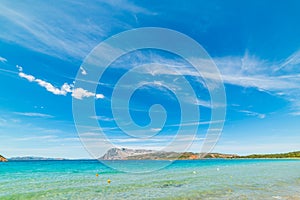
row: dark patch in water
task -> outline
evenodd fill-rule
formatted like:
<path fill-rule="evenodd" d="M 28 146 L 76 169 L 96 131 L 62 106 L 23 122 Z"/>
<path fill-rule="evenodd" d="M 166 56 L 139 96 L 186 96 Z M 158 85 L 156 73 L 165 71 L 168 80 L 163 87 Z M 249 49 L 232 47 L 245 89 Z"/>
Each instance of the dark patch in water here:
<path fill-rule="evenodd" d="M 182 184 L 170 183 L 166 183 L 164 184 L 158 187 L 162 188 L 173 187 L 180 187 L 184 185 Z"/>

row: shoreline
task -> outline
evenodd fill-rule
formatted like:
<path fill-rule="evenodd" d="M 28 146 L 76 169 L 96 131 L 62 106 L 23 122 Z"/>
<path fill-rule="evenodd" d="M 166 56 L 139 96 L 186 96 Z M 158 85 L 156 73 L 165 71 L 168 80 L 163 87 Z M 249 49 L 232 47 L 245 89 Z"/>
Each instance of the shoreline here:
<path fill-rule="evenodd" d="M 242 156 L 237 154 L 215 153 L 209 153 L 205 154 L 190 152 L 156 152 L 134 155 L 138 150 L 138 154 L 139 152 L 144 150 L 126 149 L 120 149 L 115 148 L 108 150 L 102 157 L 94 158 L 82 158 L 78 159 L 60 158 L 38 157 L 34 156 L 14 157 L 8 158 L 8 159 L 0 155 L 3 159 L 3 161 L 50 161 L 81 160 L 81 161 L 88 160 L 86 161 L 95 160 L 101 161 L 128 160 L 135 160 L 133 161 L 142 160 L 159 160 L 166 161 L 187 160 L 191 161 L 194 160 L 219 159 L 222 160 L 243 160 L 264 159 L 268 159 L 279 160 L 283 159 L 294 160 L 300 160 L 300 151 L 297 151 L 285 153 L 263 154 L 253 154 Z M 123 157 L 121 153 L 125 152 L 127 155 Z M 109 154 L 113 151 L 114 154 L 111 155 Z"/>
<path fill-rule="evenodd" d="M 52 159 L 46 160 L 48 159 L 34 160 L 29 160 L 21 159 L 23 160 L 8 159 L 4 162 L 26 162 L 35 161 L 33 162 L 40 161 L 98 161 L 102 162 L 117 161 L 173 161 L 171 162 L 178 161 L 195 161 L 214 160 L 300 160 L 300 158 L 290 158 L 286 157 L 288 158 L 213 158 L 195 159 L 122 159 L 116 160 L 118 159 L 112 160 L 108 160 L 90 159 Z"/>

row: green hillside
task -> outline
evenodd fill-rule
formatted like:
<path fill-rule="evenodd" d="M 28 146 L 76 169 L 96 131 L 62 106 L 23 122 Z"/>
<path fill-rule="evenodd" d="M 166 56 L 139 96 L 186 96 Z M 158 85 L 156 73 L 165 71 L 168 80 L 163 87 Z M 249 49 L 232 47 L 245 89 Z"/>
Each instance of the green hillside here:
<path fill-rule="evenodd" d="M 283 153 L 273 154 L 255 154 L 244 156 L 240 156 L 240 158 L 300 158 L 300 151 L 296 151 L 296 152 Z"/>

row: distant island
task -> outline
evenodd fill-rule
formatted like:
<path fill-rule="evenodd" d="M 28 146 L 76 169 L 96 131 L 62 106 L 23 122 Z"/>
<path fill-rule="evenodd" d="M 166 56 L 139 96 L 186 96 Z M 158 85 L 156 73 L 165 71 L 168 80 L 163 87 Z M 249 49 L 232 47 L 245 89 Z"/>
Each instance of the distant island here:
<path fill-rule="evenodd" d="M 30 160 L 34 161 L 37 160 L 66 160 L 68 159 L 60 158 L 52 158 L 38 157 L 30 156 L 27 156 L 23 157 L 15 157 L 9 158 L 9 161 L 17 161 Z"/>
<path fill-rule="evenodd" d="M 8 160 L 4 157 L 1 155 L 0 156 L 0 162 L 7 162 Z"/>
<path fill-rule="evenodd" d="M 207 158 L 215 158 L 228 159 L 257 158 L 300 158 L 300 151 L 286 153 L 274 154 L 254 154 L 250 155 L 242 156 L 235 154 L 210 153 L 206 154 L 187 152 L 180 153 L 178 152 L 169 152 L 149 150 L 137 149 L 138 150 L 133 149 L 123 148 L 112 148 L 107 151 L 103 156 L 98 159 L 101 160 L 193 160 Z"/>

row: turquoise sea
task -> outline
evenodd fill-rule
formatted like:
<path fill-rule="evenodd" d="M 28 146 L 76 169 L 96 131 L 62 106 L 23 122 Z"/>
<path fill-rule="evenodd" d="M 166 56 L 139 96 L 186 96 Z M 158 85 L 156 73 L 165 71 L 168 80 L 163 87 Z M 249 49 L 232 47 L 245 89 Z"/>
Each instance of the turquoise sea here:
<path fill-rule="evenodd" d="M 0 199 L 93 199 L 264 199 L 300 199 L 300 160 L 265 159 L 241 160 L 221 160 L 207 159 L 209 160 L 185 161 L 177 161 L 163 169 L 146 173 L 125 173 L 110 169 L 96 160 L 56 161 L 12 161 L 5 163 L 0 163 Z M 138 170 L 142 167 L 155 166 L 167 161 L 111 161 L 125 169 L 127 167 L 132 171 Z M 106 183 L 108 179 L 112 180 L 110 184 Z M 99 176 L 95 176 L 98 172 Z"/>

